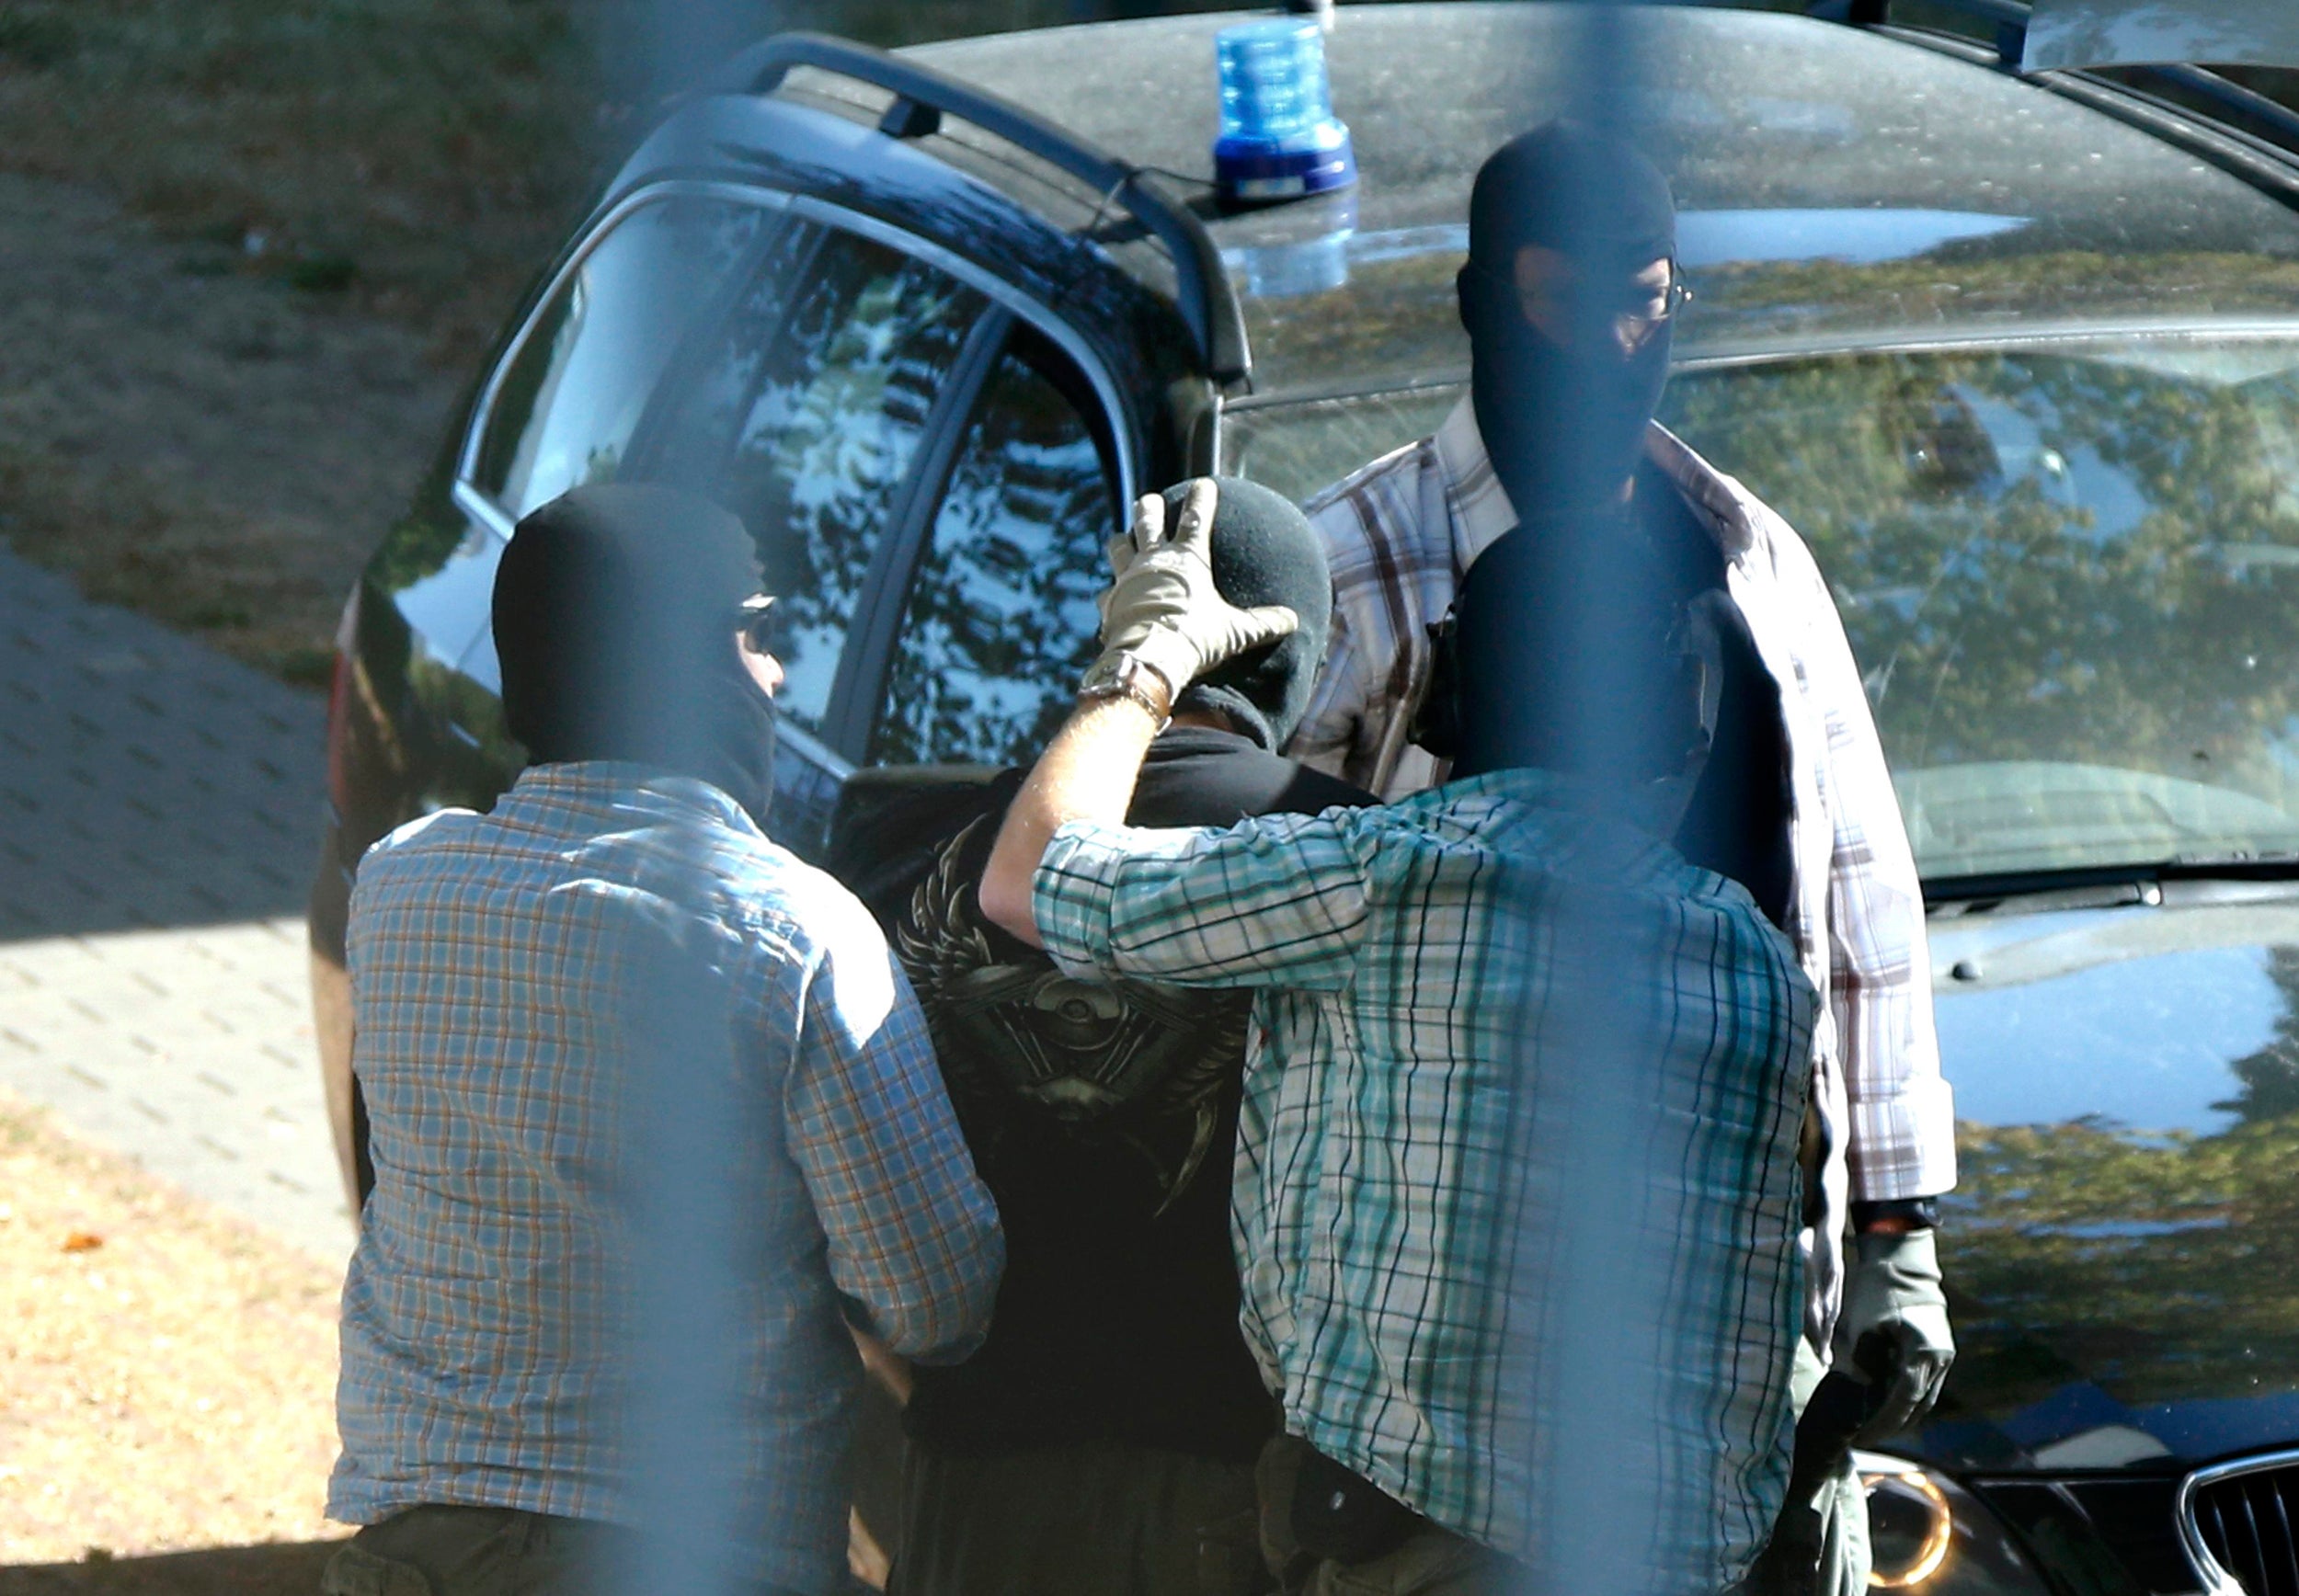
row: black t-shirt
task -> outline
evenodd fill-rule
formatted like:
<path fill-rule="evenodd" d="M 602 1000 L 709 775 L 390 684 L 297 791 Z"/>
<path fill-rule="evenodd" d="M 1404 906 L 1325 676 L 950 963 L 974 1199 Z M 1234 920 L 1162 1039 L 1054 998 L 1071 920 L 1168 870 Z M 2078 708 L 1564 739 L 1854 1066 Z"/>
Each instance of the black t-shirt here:
<path fill-rule="evenodd" d="M 1004 1224 L 1008 1260 L 987 1343 L 962 1366 L 921 1369 L 905 1424 L 913 1438 L 944 1453 L 1001 1451 L 1105 1439 L 1247 1462 L 1276 1424 L 1276 1412 L 1238 1329 L 1239 1289 L 1227 1224 L 1249 998 L 1242 994 L 1091 986 L 1064 979 L 1046 956 L 980 920 L 974 892 L 1021 772 L 1006 772 L 961 814 L 907 897 L 883 890 L 872 895 L 889 907 L 890 936 L 925 1009 L 952 1100 Z M 1371 804 L 1371 796 L 1225 732 L 1174 727 L 1152 744 L 1127 818 L 1135 826 L 1228 826 L 1252 815 Z"/>

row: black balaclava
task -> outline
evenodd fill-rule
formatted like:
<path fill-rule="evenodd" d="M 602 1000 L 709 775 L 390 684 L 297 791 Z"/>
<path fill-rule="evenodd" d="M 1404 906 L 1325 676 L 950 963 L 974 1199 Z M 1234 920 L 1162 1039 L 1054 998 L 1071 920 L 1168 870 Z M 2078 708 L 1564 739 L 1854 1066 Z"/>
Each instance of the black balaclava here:
<path fill-rule="evenodd" d="M 1184 690 L 1175 708 L 1217 711 L 1264 748 L 1275 751 L 1289 738 L 1305 712 L 1326 649 L 1331 621 L 1332 578 L 1322 543 L 1298 507 L 1267 487 L 1238 478 L 1219 477 L 1209 557 L 1216 587 L 1224 600 L 1241 608 L 1285 604 L 1298 616 L 1298 628 L 1284 639 L 1229 660 Z M 1177 522 L 1187 495 L 1186 482 L 1165 489 L 1169 526 Z"/>
<path fill-rule="evenodd" d="M 1671 636 L 1673 614 L 1638 598 L 1667 580 L 1640 540 L 1602 544 L 1522 530 L 1506 533 L 1479 556 L 1462 581 L 1454 607 L 1450 666 L 1458 720 L 1452 775 L 1461 779 L 1508 769 L 1546 769 L 1623 789 L 1682 772 L 1701 732 L 1698 678 L 1688 678 Z"/>
<path fill-rule="evenodd" d="M 700 496 L 642 484 L 580 486 L 521 519 L 498 567 L 493 596 L 493 621 L 507 729 L 525 746 L 534 764 L 604 759 L 633 762 L 703 780 L 724 791 L 763 826 L 772 789 L 776 719 L 771 699 L 745 669 L 736 639 L 742 603 L 760 592 L 760 563 L 752 538 L 738 518 Z"/>
<path fill-rule="evenodd" d="M 1578 281 L 1607 291 L 1656 259 L 1675 255 L 1675 208 L 1665 178 L 1650 162 L 1626 143 L 1570 120 L 1554 120 L 1505 143 L 1478 171 L 1470 204 L 1470 260 L 1458 278 L 1462 321 L 1472 340 L 1472 405 L 1495 471 L 1521 521 L 1530 524 L 1600 503 L 1618 492 L 1633 470 L 1667 377 L 1671 338 L 1665 321 L 1631 354 L 1624 354 L 1609 331 L 1609 308 L 1602 300 L 1573 314 L 1580 327 L 1570 349 L 1550 342 L 1526 318 L 1516 284 L 1516 259 L 1522 247 L 1538 245 L 1567 255 Z"/>

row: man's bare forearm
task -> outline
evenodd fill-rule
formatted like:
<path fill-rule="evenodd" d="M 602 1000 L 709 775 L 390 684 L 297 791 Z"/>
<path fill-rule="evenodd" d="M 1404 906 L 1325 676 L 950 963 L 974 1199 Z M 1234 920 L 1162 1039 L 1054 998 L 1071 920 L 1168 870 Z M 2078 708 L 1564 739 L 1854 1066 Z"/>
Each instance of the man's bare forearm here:
<path fill-rule="evenodd" d="M 987 918 L 1034 947 L 1044 945 L 1031 912 L 1035 873 L 1057 829 L 1076 820 L 1121 824 L 1129 807 L 1143 758 L 1160 728 L 1147 708 L 1128 697 L 1110 697 L 1081 703 L 1058 733 L 1009 809 L 978 888 L 979 907 Z"/>

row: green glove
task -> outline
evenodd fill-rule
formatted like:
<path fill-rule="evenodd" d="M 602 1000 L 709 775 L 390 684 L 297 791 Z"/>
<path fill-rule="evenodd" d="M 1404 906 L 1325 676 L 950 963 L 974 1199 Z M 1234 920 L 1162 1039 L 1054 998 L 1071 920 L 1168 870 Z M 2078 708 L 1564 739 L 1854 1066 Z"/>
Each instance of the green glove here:
<path fill-rule="evenodd" d="M 1193 481 L 1171 538 L 1167 536 L 1165 498 L 1155 493 L 1140 499 L 1130 532 L 1108 545 L 1115 583 L 1101 598 L 1103 660 L 1128 653 L 1155 669 L 1176 694 L 1206 671 L 1236 656 L 1280 639 L 1298 628 L 1298 616 L 1284 605 L 1241 610 L 1224 600 L 1215 586 L 1208 555 L 1218 488 L 1212 479 Z"/>
<path fill-rule="evenodd" d="M 1874 1445 L 1923 1419 L 1937 1400 L 1955 1354 L 1932 1229 L 1926 1228 L 1901 1234 L 1866 1234 L 1858 1236 L 1834 1342 L 1835 1366 L 1859 1374 L 1849 1352 L 1870 1330 L 1881 1333 L 1897 1354 L 1897 1367 L 1879 1397 L 1875 1412 L 1855 1435 L 1856 1444 Z"/>

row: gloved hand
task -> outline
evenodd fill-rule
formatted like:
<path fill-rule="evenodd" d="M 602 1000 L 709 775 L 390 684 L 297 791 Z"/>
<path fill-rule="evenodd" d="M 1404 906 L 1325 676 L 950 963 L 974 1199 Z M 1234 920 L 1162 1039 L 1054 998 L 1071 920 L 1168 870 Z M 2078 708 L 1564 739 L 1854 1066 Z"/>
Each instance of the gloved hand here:
<path fill-rule="evenodd" d="M 1925 1228 L 1900 1234 L 1870 1233 L 1858 1236 L 1834 1343 L 1836 1367 L 1855 1371 L 1850 1351 L 1871 1330 L 1883 1336 L 1898 1351 L 1897 1369 L 1878 1397 L 1873 1415 L 1854 1435 L 1856 1444 L 1874 1445 L 1923 1418 L 1937 1400 L 1955 1354 L 1932 1229 Z"/>
<path fill-rule="evenodd" d="M 1298 625 L 1298 616 L 1284 605 L 1240 610 L 1222 598 L 1214 583 L 1208 553 L 1218 488 L 1210 478 L 1193 481 L 1172 536 L 1167 536 L 1165 498 L 1155 493 L 1140 498 L 1131 530 L 1107 547 L 1115 583 L 1100 598 L 1104 660 L 1120 652 L 1131 653 L 1159 671 L 1176 694 L 1207 670 L 1236 656 L 1289 635 Z"/>

